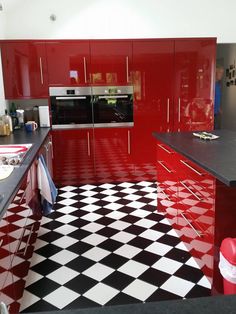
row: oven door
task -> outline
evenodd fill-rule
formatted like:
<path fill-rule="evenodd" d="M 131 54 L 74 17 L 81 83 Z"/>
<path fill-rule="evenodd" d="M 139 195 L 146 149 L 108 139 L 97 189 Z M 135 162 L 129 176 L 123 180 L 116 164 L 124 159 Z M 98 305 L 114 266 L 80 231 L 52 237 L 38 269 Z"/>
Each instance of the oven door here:
<path fill-rule="evenodd" d="M 52 125 L 52 129 L 61 128 L 84 128 L 93 126 L 92 104 L 90 95 L 82 96 L 84 95 L 76 96 L 56 96 L 50 97 L 51 103 Z"/>
<path fill-rule="evenodd" d="M 93 99 L 94 125 L 102 127 L 107 126 L 111 127 L 111 124 L 114 124 L 114 126 L 133 126 L 133 94 L 123 94 L 121 95 L 95 95 Z"/>

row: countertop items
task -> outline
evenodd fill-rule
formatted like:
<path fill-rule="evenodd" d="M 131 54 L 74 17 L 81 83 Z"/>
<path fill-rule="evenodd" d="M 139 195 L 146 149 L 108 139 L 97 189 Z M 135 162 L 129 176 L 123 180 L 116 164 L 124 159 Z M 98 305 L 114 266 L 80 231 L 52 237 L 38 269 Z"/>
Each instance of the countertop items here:
<path fill-rule="evenodd" d="M 59 314 L 128 314 L 132 313 L 141 314 L 154 314 L 152 313 L 171 314 L 179 313 L 184 314 L 202 314 L 200 313 L 209 314 L 215 313 L 226 314 L 231 314 L 235 313 L 236 303 L 236 298 L 235 294 L 230 296 L 221 296 L 209 297 L 195 298 L 183 300 L 177 300 L 165 301 L 153 302 L 141 304 L 131 304 L 116 306 L 110 306 L 81 309 L 68 310 L 68 311 L 61 310 Z M 44 312 L 44 314 L 54 314 L 59 313 L 56 311 L 52 311 L 48 312 Z M 37 314 L 36 312 L 33 314 Z"/>
<path fill-rule="evenodd" d="M 21 144 L 32 144 L 32 146 L 26 155 L 19 167 L 15 167 L 12 174 L 7 178 L 3 181 L 1 181 L 0 188 L 0 195 L 3 195 L 3 198 L 0 204 L 0 216 L 1 218 L 8 206 L 11 202 L 18 190 L 26 173 L 36 156 L 39 150 L 46 138 L 51 128 L 44 128 L 42 129 L 38 129 L 37 131 L 28 133 L 23 129 L 21 130 L 17 130 L 9 136 L 0 138 L 0 145 Z"/>
<path fill-rule="evenodd" d="M 153 136 L 157 139 L 161 141 L 188 158 L 207 171 L 212 174 L 219 180 L 228 186 L 232 187 L 236 187 L 236 169 L 235 165 L 236 155 L 236 132 L 227 130 L 216 130 L 214 131 L 210 132 L 220 137 L 212 141 L 205 141 L 201 139 L 194 136 L 192 132 L 167 133 L 163 133 L 153 132 Z"/>

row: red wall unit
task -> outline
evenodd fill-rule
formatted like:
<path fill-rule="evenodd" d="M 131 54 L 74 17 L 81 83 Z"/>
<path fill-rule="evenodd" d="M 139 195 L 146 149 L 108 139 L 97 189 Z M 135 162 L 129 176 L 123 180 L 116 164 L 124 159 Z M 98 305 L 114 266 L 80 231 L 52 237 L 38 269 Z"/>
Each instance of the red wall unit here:
<path fill-rule="evenodd" d="M 96 40 L 94 41 L 90 41 L 91 63 L 91 85 L 131 85 L 132 53 L 132 40 Z"/>
<path fill-rule="evenodd" d="M 89 41 L 63 42 L 59 41 L 57 42 L 47 42 L 46 47 L 48 67 L 49 86 L 83 86 L 89 84 L 90 58 L 90 54 Z"/>
<path fill-rule="evenodd" d="M 98 182 L 122 182 L 131 180 L 134 173 L 134 167 L 132 158 L 133 154 L 132 140 L 132 134 L 133 130 L 129 128 L 94 128 L 94 139 L 95 147 L 94 152 L 95 158 L 96 180 Z"/>
<path fill-rule="evenodd" d="M 5 96 L 7 99 L 42 98 L 47 98 L 48 96 L 47 61 L 46 63 L 45 43 L 41 42 L 10 42 L 1 44 L 2 52 L 3 74 L 5 92 Z"/>
<path fill-rule="evenodd" d="M 177 39 L 175 42 L 175 95 L 174 102 L 175 106 L 174 111 L 174 131 L 211 130 L 213 129 L 214 121 L 214 113 L 213 109 L 214 93 L 215 68 L 216 48 L 216 39 Z"/>
<path fill-rule="evenodd" d="M 53 165 L 53 171 L 54 179 L 55 183 L 59 186 L 68 185 L 76 185 L 94 182 L 95 180 L 94 164 L 93 133 L 93 129 L 72 129 L 68 130 L 53 130 L 52 132 L 54 164 Z"/>

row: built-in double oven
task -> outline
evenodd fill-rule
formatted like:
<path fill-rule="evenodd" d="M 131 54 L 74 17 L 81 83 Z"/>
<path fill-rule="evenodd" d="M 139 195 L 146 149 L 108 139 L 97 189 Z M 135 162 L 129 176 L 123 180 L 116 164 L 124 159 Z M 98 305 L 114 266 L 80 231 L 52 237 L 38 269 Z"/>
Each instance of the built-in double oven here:
<path fill-rule="evenodd" d="M 50 102 L 52 122 L 52 129 L 69 128 L 107 127 L 120 127 L 125 126 L 129 127 L 133 126 L 133 86 L 122 86 L 110 87 L 106 86 L 104 87 L 101 86 L 97 87 L 50 87 Z"/>

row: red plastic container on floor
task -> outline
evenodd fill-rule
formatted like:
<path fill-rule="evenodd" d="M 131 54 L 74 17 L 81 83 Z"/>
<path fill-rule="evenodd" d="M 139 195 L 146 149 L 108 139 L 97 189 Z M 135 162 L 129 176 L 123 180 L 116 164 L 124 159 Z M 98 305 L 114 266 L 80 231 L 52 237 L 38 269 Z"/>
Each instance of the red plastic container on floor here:
<path fill-rule="evenodd" d="M 220 260 L 219 267 L 223 278 L 224 294 L 236 294 L 236 238 L 227 238 L 222 241 L 220 249 Z"/>

